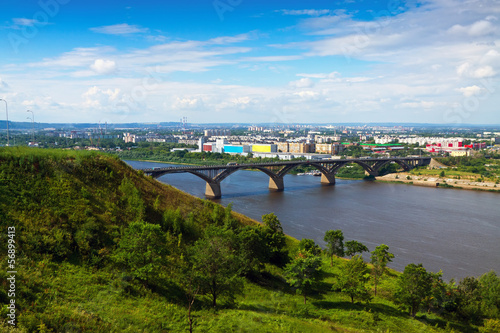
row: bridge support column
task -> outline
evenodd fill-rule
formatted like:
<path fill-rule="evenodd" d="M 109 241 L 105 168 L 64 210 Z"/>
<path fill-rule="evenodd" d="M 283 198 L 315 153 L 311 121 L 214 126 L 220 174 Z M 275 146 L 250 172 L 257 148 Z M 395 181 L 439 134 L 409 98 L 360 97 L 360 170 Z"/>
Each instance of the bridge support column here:
<path fill-rule="evenodd" d="M 284 184 L 283 177 L 275 178 L 270 177 L 269 182 L 269 189 L 275 191 L 283 191 L 284 189 Z"/>
<path fill-rule="evenodd" d="M 221 190 L 220 183 L 215 182 L 213 183 L 206 182 L 206 187 L 205 196 L 213 199 L 217 199 L 221 198 Z"/>
<path fill-rule="evenodd" d="M 334 185 L 335 183 L 335 174 L 331 173 L 327 174 L 322 173 L 321 176 L 321 184 L 324 185 Z"/>
<path fill-rule="evenodd" d="M 370 172 L 366 170 L 365 171 L 365 175 L 368 176 L 372 176 L 376 177 L 379 176 L 379 172 L 378 171 Z"/>

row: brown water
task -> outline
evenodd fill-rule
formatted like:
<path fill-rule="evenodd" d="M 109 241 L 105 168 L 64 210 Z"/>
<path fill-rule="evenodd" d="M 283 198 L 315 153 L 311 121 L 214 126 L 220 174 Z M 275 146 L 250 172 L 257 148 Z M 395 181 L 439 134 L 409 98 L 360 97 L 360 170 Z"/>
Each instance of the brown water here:
<path fill-rule="evenodd" d="M 225 205 L 232 202 L 234 210 L 260 221 L 263 214 L 274 212 L 281 221 L 284 232 L 298 239 L 309 238 L 322 246 L 325 231 L 332 229 L 342 229 L 346 241 L 354 239 L 363 243 L 372 250 L 381 243 L 387 244 L 396 257 L 389 266 L 401 272 L 408 263 L 421 263 L 429 270 L 435 272 L 442 270 L 445 279 L 460 279 L 466 276 L 478 276 L 492 270 L 500 274 L 500 193 L 421 187 L 408 185 L 337 179 L 336 186 L 321 186 L 319 177 L 285 175 L 285 192 L 271 192 L 267 189 L 269 178 L 264 173 L 255 171 L 237 171 L 221 183 L 222 198 L 215 201 Z M 159 181 L 167 183 L 196 196 L 204 198 L 205 182 L 192 174 L 171 174 L 160 177 Z M 166 166 L 160 163 L 126 161 L 134 168 Z M 369 260 L 369 253 L 364 253 L 365 260 Z"/>

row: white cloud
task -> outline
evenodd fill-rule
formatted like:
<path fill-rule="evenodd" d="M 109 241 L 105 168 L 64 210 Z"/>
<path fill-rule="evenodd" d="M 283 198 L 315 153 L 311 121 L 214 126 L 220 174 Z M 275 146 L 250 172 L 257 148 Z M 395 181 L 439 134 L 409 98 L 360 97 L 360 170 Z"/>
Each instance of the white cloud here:
<path fill-rule="evenodd" d="M 452 26 L 448 31 L 449 33 L 454 34 L 464 34 L 475 37 L 480 36 L 486 35 L 492 33 L 496 31 L 496 28 L 492 22 L 484 20 L 481 20 L 467 26 L 463 26 L 459 24 Z"/>
<path fill-rule="evenodd" d="M 441 104 L 431 101 L 420 101 L 416 102 L 408 102 L 402 103 L 396 106 L 399 108 L 399 107 L 404 108 L 413 108 L 430 109 L 440 105 Z"/>
<path fill-rule="evenodd" d="M 332 10 L 326 9 L 312 9 L 294 10 L 282 9 L 284 10 L 279 10 L 276 12 L 280 12 L 284 15 L 303 16 L 303 15 L 308 16 L 320 16 L 330 14 L 332 13 Z"/>
<path fill-rule="evenodd" d="M 203 104 L 202 100 L 199 98 L 184 98 L 176 97 L 176 99 L 172 106 L 173 109 L 183 110 L 188 109 L 195 109 L 200 108 Z"/>
<path fill-rule="evenodd" d="M 459 76 L 469 78 L 480 79 L 494 76 L 496 75 L 496 71 L 490 66 L 489 65 L 480 67 L 473 67 L 470 63 L 466 62 L 457 67 L 456 71 Z"/>
<path fill-rule="evenodd" d="M 108 106 L 115 104 L 118 100 L 120 95 L 120 89 L 116 88 L 117 89 L 102 89 L 96 86 L 93 86 L 86 91 L 82 96 L 85 100 L 83 104 L 84 107 L 95 108 L 100 108 Z"/>
<path fill-rule="evenodd" d="M 462 88 L 458 88 L 457 90 L 463 93 L 464 97 L 470 97 L 474 95 L 476 95 L 480 93 L 482 89 L 478 86 L 477 85 L 473 85 L 473 86 L 464 87 Z"/>
<path fill-rule="evenodd" d="M 496 75 L 496 73 L 491 66 L 486 66 L 478 68 L 473 72 L 472 76 L 478 79 L 482 78 L 491 77 L 495 75 Z"/>
<path fill-rule="evenodd" d="M 313 86 L 314 84 L 314 82 L 309 78 L 301 78 L 301 79 L 294 81 L 289 82 L 289 85 L 294 88 L 308 88 Z"/>
<path fill-rule="evenodd" d="M 21 18 L 13 18 L 12 21 L 16 26 L 31 26 L 36 25 L 34 24 L 38 22 L 37 21 L 33 19 Z"/>
<path fill-rule="evenodd" d="M 296 74 L 297 76 L 302 77 L 310 78 L 327 79 L 332 79 L 337 77 L 341 74 L 338 72 L 332 72 L 330 73 L 302 73 Z"/>
<path fill-rule="evenodd" d="M 130 25 L 126 23 L 122 23 L 124 24 L 118 24 L 114 25 L 104 26 L 90 28 L 91 31 L 98 33 L 116 35 L 123 35 L 141 33 L 145 33 L 149 31 L 149 29 L 141 27 L 137 25 Z"/>
<path fill-rule="evenodd" d="M 90 67 L 95 73 L 103 75 L 114 73 L 116 70 L 116 64 L 114 61 L 110 60 L 101 59 L 97 59 Z"/>

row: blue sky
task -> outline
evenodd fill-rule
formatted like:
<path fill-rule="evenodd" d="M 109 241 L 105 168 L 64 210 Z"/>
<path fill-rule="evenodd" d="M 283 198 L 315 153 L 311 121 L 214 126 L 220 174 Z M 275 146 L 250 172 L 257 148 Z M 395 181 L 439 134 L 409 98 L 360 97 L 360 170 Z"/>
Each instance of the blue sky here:
<path fill-rule="evenodd" d="M 38 122 L 107 122 L 111 123 L 176 121 L 187 116 L 189 122 L 303 123 L 376 122 L 467 123 L 500 124 L 500 3 L 494 0 L 474 1 L 433 0 L 423 1 L 317 1 L 205 0 L 167 1 L 127 0 L 115 1 L 49 0 L 31 1 L 3 0 L 0 15 L 0 97 L 9 102 L 9 120 L 26 121 L 26 110 L 33 110 Z"/>

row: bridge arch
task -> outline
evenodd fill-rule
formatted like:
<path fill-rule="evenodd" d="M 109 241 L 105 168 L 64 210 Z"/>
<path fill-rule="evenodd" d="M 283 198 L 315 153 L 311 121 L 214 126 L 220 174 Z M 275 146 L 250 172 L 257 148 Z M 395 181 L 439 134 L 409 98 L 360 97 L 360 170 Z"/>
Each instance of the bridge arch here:
<path fill-rule="evenodd" d="M 229 169 L 227 169 L 220 173 L 215 177 L 214 178 L 215 181 L 220 182 L 222 181 L 229 176 L 239 170 L 252 169 L 256 169 L 263 172 L 267 175 L 272 178 L 276 178 L 279 177 L 279 176 L 270 170 L 264 167 L 256 166 L 242 166 L 240 167 L 236 166 L 236 167 Z"/>

